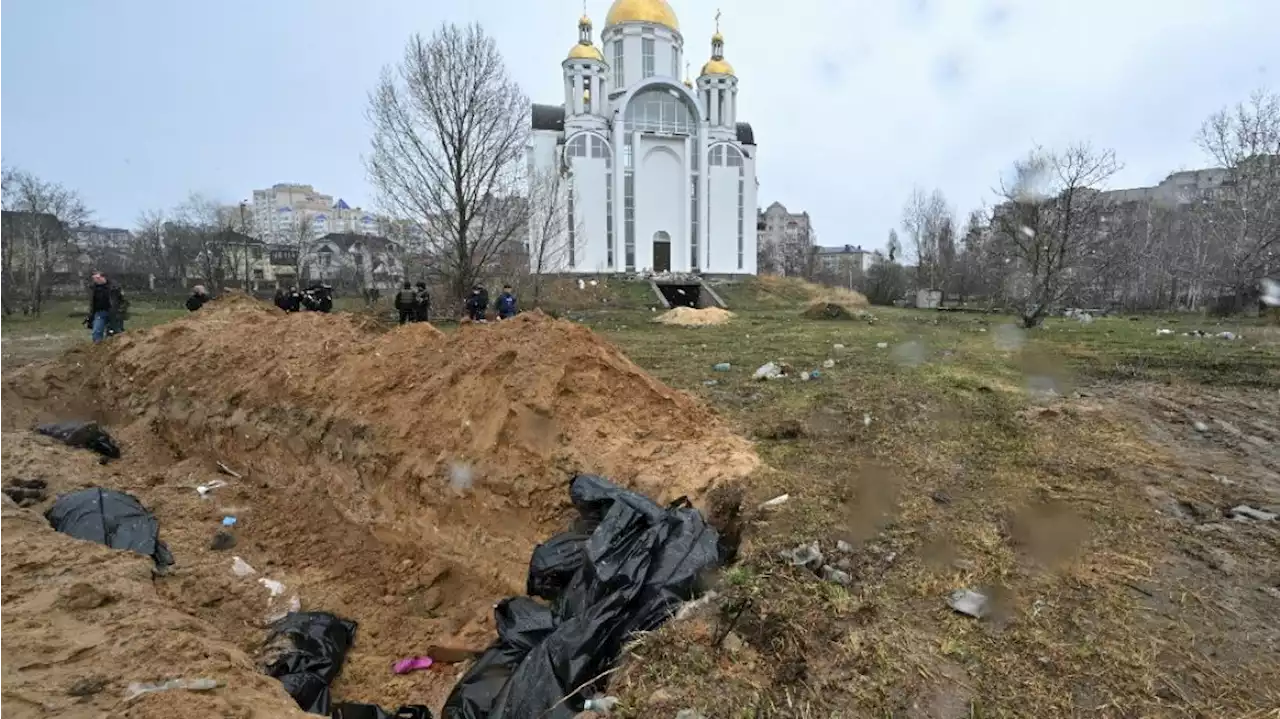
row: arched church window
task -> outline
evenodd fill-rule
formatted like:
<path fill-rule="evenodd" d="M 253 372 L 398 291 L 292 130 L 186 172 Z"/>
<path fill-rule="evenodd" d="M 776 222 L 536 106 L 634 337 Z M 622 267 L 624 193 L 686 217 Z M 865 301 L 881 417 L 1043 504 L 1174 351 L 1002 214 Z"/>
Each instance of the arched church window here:
<path fill-rule="evenodd" d="M 644 132 L 687 135 L 695 132 L 697 123 L 696 115 L 680 92 L 672 88 L 664 87 L 647 89 L 636 94 L 628 105 L 625 116 L 628 129 Z"/>
<path fill-rule="evenodd" d="M 623 40 L 620 38 L 613 42 L 613 59 L 612 68 L 614 76 L 614 85 L 617 89 L 625 87 L 625 83 L 623 45 Z"/>
<path fill-rule="evenodd" d="M 572 139 L 568 144 L 566 151 L 567 157 L 587 157 L 587 144 L 588 136 L 584 134 L 580 134 Z"/>
<path fill-rule="evenodd" d="M 591 133 L 579 133 L 568 141 L 565 152 L 568 165 L 572 165 L 573 158 L 582 158 L 603 159 L 605 164 L 606 208 L 605 216 L 606 234 L 607 266 L 613 269 L 615 252 L 613 207 L 614 203 L 613 172 L 613 161 L 611 147 L 606 139 Z M 571 180 L 568 193 L 569 235 L 569 262 L 572 269 L 576 264 L 576 247 L 578 232 L 577 222 L 578 196 Z"/>

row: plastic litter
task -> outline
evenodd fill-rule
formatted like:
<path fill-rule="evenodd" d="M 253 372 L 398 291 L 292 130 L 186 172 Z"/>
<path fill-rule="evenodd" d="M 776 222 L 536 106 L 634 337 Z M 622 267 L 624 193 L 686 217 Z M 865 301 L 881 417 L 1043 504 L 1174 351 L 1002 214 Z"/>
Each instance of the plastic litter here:
<path fill-rule="evenodd" d="M 126 702 L 131 701 L 145 694 L 176 690 L 199 691 L 208 691 L 218 688 L 218 681 L 208 678 L 198 678 L 192 679 L 181 678 L 168 680 L 162 683 L 141 683 L 135 682 L 128 685 L 124 698 Z"/>
<path fill-rule="evenodd" d="M 731 370 L 731 364 L 727 362 L 722 362 L 714 365 L 713 368 L 714 371 L 722 372 L 726 372 Z"/>
<path fill-rule="evenodd" d="M 258 580 L 270 593 L 270 597 L 276 597 L 282 595 L 285 590 L 285 585 L 277 580 L 274 580 L 266 578 L 261 578 Z"/>
<path fill-rule="evenodd" d="M 789 499 L 789 494 L 783 494 L 766 501 L 758 505 L 758 509 L 764 510 L 762 509 L 774 508 L 786 503 Z"/>
<path fill-rule="evenodd" d="M 324 715 L 330 715 L 330 685 L 340 672 L 347 653 L 354 641 L 357 623 L 326 612 L 295 612 L 288 615 L 273 625 L 264 647 L 262 665 L 264 673 L 280 680 L 286 690 L 303 711 Z"/>
<path fill-rule="evenodd" d="M 297 595 L 292 595 L 287 602 L 277 601 L 277 597 L 273 596 L 268 599 L 268 611 L 264 618 L 267 625 L 274 624 L 285 618 L 288 614 L 300 612 L 302 608 L 300 600 Z"/>
<path fill-rule="evenodd" d="M 816 572 L 822 567 L 824 558 L 817 541 L 807 544 L 802 544 L 791 550 L 784 550 L 780 555 L 793 566 L 804 567 Z"/>
<path fill-rule="evenodd" d="M 36 427 L 37 432 L 62 441 L 69 446 L 89 449 L 113 460 L 121 456 L 120 449 L 111 436 L 95 422 L 87 421 L 67 421 L 58 423 L 42 424 Z"/>
<path fill-rule="evenodd" d="M 393 672 L 398 675 L 407 674 L 419 670 L 425 670 L 430 668 L 434 663 L 433 659 L 428 656 L 420 656 L 406 658 L 395 662 L 393 666 Z"/>
<path fill-rule="evenodd" d="M 835 367 L 836 363 L 834 359 L 826 359 L 822 364 L 823 369 L 831 369 Z"/>
<path fill-rule="evenodd" d="M 591 711 L 609 714 L 619 701 L 618 697 L 610 696 L 604 696 L 586 700 L 584 707 L 584 711 Z"/>
<path fill-rule="evenodd" d="M 76 538 L 100 543 L 115 549 L 129 550 L 153 558 L 158 570 L 163 571 L 175 560 L 166 545 L 158 539 L 159 523 L 155 515 L 144 508 L 139 501 L 130 495 L 113 490 L 98 488 L 90 488 L 60 496 L 45 515 L 54 529 Z"/>
<path fill-rule="evenodd" d="M 237 525 L 237 518 L 234 516 L 225 516 L 222 520 L 222 526 L 229 527 Z"/>
<path fill-rule="evenodd" d="M 885 342 L 880 342 L 875 345 L 879 349 L 887 349 L 889 345 Z"/>
<path fill-rule="evenodd" d="M 770 380 L 782 378 L 786 373 L 784 367 L 774 362 L 768 362 L 757 369 L 753 375 L 753 379 L 758 380 Z"/>
<path fill-rule="evenodd" d="M 948 605 L 957 612 L 980 619 L 986 616 L 988 599 L 984 594 L 968 589 L 958 589 L 951 594 L 948 600 Z"/>
<path fill-rule="evenodd" d="M 1230 514 L 1234 517 L 1245 517 L 1259 521 L 1271 521 L 1277 519 L 1277 514 L 1245 505 L 1240 505 L 1230 509 Z"/>
<path fill-rule="evenodd" d="M 215 479 L 204 485 L 200 485 L 195 488 L 200 497 L 207 498 L 213 490 L 227 486 L 227 482 L 219 479 Z"/>
<path fill-rule="evenodd" d="M 498 638 L 458 681 L 444 706 L 445 719 L 514 719 L 518 717 L 569 719 L 584 709 L 586 698 L 604 689 L 605 676 L 626 641 L 637 632 L 653 630 L 670 618 L 683 603 L 700 595 L 707 572 L 720 564 L 717 533 L 684 498 L 664 507 L 595 475 L 577 475 L 570 484 L 570 495 L 580 514 L 576 531 L 567 534 L 582 538 L 581 565 L 558 587 L 550 574 L 529 578 L 529 584 L 556 598 L 547 607 L 523 596 L 504 600 L 494 609 Z M 564 563 L 539 562 L 539 566 L 555 566 L 555 575 L 563 577 L 574 555 L 563 546 L 574 541 L 566 537 L 560 542 L 549 541 Z"/>
<path fill-rule="evenodd" d="M 1157 329 L 1156 334 L 1159 336 L 1171 335 L 1174 334 L 1174 330 L 1165 328 L 1160 328 L 1162 329 Z"/>
<path fill-rule="evenodd" d="M 233 556 L 232 570 L 235 576 L 243 578 L 255 574 L 256 570 L 239 556 Z"/>

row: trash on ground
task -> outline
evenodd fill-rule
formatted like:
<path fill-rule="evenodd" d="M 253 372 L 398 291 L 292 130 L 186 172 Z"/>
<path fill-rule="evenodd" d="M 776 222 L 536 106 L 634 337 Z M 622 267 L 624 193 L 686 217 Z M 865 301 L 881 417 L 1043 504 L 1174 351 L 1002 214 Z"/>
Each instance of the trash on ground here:
<path fill-rule="evenodd" d="M 840 343 L 836 343 L 834 344 L 833 345 L 833 350 L 837 351 L 841 351 L 845 350 L 845 345 L 844 345 Z"/>
<path fill-rule="evenodd" d="M 793 566 L 808 568 L 815 572 L 819 570 L 823 563 L 823 556 L 818 541 L 807 544 L 802 544 L 791 550 L 784 550 L 780 555 Z"/>
<path fill-rule="evenodd" d="M 802 381 L 809 381 L 811 378 L 811 373 L 807 371 L 800 373 L 799 379 Z"/>
<path fill-rule="evenodd" d="M 293 612 L 273 625 L 263 648 L 262 668 L 265 674 L 280 680 L 286 690 L 303 711 L 324 715 L 330 715 L 330 685 L 340 672 L 347 653 L 354 641 L 357 623 L 326 612 Z"/>
<path fill-rule="evenodd" d="M 489 716 L 570 717 L 582 710 L 587 696 L 604 691 L 607 675 L 625 643 L 638 632 L 654 630 L 665 622 L 681 604 L 698 596 L 709 571 L 720 565 L 718 533 L 685 498 L 663 507 L 644 496 L 622 488 L 599 476 L 577 475 L 570 484 L 570 496 L 579 513 L 578 529 L 591 532 L 582 541 L 581 566 L 563 586 L 555 587 L 548 577 L 529 578 L 544 593 L 557 597 L 547 606 L 522 596 L 501 601 L 494 610 L 498 638 L 458 681 L 445 704 L 445 715 L 453 719 L 482 719 Z"/>
<path fill-rule="evenodd" d="M 224 551 L 235 547 L 237 543 L 236 537 L 229 532 L 223 531 L 218 531 L 214 536 L 210 544 L 210 549 L 216 551 Z"/>
<path fill-rule="evenodd" d="M 853 546 L 848 542 L 844 540 L 838 540 L 836 546 L 837 551 L 841 552 L 846 553 L 853 551 Z"/>
<path fill-rule="evenodd" d="M 197 486 L 196 490 L 199 496 L 206 499 L 213 490 L 228 486 L 225 481 L 219 479 L 215 479 L 206 484 Z"/>
<path fill-rule="evenodd" d="M 762 509 L 774 508 L 782 505 L 789 501 L 789 494 L 783 494 L 759 504 L 757 509 L 764 510 Z"/>
<path fill-rule="evenodd" d="M 222 525 L 228 527 L 235 526 L 237 523 L 237 518 L 234 516 L 224 516 L 222 520 Z"/>
<path fill-rule="evenodd" d="M 715 590 L 710 590 L 698 598 L 684 603 L 677 611 L 675 618 L 677 620 L 683 620 L 688 618 L 709 605 L 719 595 Z"/>
<path fill-rule="evenodd" d="M 829 358 L 822 363 L 822 367 L 826 369 L 831 369 L 835 367 L 836 363 L 834 359 Z"/>
<path fill-rule="evenodd" d="M 255 569 L 239 556 L 233 556 L 232 570 L 236 577 L 246 577 L 256 573 Z"/>
<path fill-rule="evenodd" d="M 1170 335 L 1174 334 L 1174 330 L 1170 329 L 1163 328 L 1157 329 L 1156 334 L 1159 336 Z"/>
<path fill-rule="evenodd" d="M 768 362 L 757 369 L 753 375 L 753 379 L 762 381 L 779 379 L 791 375 L 791 368 L 787 363 L 773 362 Z"/>
<path fill-rule="evenodd" d="M 722 362 L 714 365 L 713 368 L 714 371 L 722 372 L 726 372 L 731 370 L 732 365 L 728 362 Z"/>
<path fill-rule="evenodd" d="M 398 675 L 407 674 L 415 671 L 428 669 L 434 664 L 434 660 L 428 656 L 418 656 L 402 659 L 394 663 L 393 668 L 393 672 Z"/>
<path fill-rule="evenodd" d="M 160 683 L 145 683 L 133 682 L 128 685 L 124 698 L 126 702 L 131 701 L 145 694 L 176 690 L 199 691 L 208 691 L 218 688 L 218 681 L 208 678 L 198 678 L 192 679 L 180 678 L 170 680 Z"/>
<path fill-rule="evenodd" d="M 873 417 L 870 413 L 864 413 L 863 421 L 864 427 L 868 427 L 871 425 Z"/>
<path fill-rule="evenodd" d="M 41 424 L 35 428 L 38 433 L 60 440 L 69 446 L 89 449 L 113 460 L 121 456 L 120 449 L 111 436 L 94 421 L 67 421 L 58 423 Z"/>
<path fill-rule="evenodd" d="M 273 597 L 279 596 L 283 594 L 286 588 L 283 583 L 276 580 L 265 578 L 259 578 L 259 583 L 263 585 L 270 592 L 270 596 Z"/>
<path fill-rule="evenodd" d="M 1229 341 L 1239 339 L 1239 335 L 1229 331 L 1223 331 L 1216 335 L 1217 338 Z"/>
<path fill-rule="evenodd" d="M 1209 426 L 1205 423 L 1201 421 L 1194 421 L 1193 424 L 1193 428 L 1197 431 L 1203 433 L 1209 431 Z"/>
<path fill-rule="evenodd" d="M 31 479 L 15 478 L 10 480 L 3 490 L 3 494 L 13 500 L 18 507 L 28 507 L 44 501 L 47 497 L 47 481 L 37 478 Z"/>
<path fill-rule="evenodd" d="M 851 583 L 852 579 L 850 574 L 831 565 L 824 565 L 821 569 L 820 575 L 823 580 L 834 583 L 839 585 L 846 586 Z"/>
<path fill-rule="evenodd" d="M 986 616 L 988 605 L 988 599 L 986 595 L 969 589 L 959 589 L 951 593 L 947 604 L 956 612 L 980 619 Z"/>
<path fill-rule="evenodd" d="M 175 561 L 167 546 L 158 539 L 159 523 L 155 515 L 144 508 L 139 501 L 130 495 L 118 491 L 100 488 L 89 488 L 60 496 L 45 515 L 54 529 L 76 538 L 97 542 L 115 549 L 130 550 L 153 559 L 158 570 L 163 571 Z"/>
<path fill-rule="evenodd" d="M 703 386 L 716 386 L 719 384 L 719 380 L 709 379 L 703 381 Z"/>
<path fill-rule="evenodd" d="M 610 696 L 603 696 L 586 700 L 584 707 L 584 711 L 590 711 L 609 714 L 619 701 L 618 697 Z"/>
<path fill-rule="evenodd" d="M 888 343 L 884 342 L 880 342 L 875 345 L 879 349 L 886 349 L 889 347 Z"/>
<path fill-rule="evenodd" d="M 1234 517 L 1244 517 L 1259 521 L 1271 521 L 1277 519 L 1277 514 L 1259 509 L 1246 505 L 1240 505 L 1230 509 L 1230 514 Z"/>
<path fill-rule="evenodd" d="M 225 463 L 218 461 L 216 464 L 220 471 L 236 479 L 243 479 L 242 475 L 228 467 Z"/>

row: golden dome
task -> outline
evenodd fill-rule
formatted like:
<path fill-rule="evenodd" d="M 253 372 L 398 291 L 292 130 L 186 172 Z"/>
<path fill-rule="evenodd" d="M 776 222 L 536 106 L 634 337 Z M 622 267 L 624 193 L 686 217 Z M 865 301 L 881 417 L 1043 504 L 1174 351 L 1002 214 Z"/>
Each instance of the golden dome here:
<path fill-rule="evenodd" d="M 575 59 L 592 60 L 602 62 L 604 61 L 603 55 L 599 49 L 593 45 L 579 43 L 574 45 L 568 53 L 567 59 Z"/>
<path fill-rule="evenodd" d="M 723 43 L 724 39 L 723 35 L 717 30 L 712 37 L 712 42 L 718 42 Z"/>
<path fill-rule="evenodd" d="M 734 70 L 730 63 L 723 59 L 716 59 L 712 58 L 702 68 L 701 75 L 712 75 L 716 74 L 727 75 L 734 75 Z"/>
<path fill-rule="evenodd" d="M 665 0 L 615 0 L 606 17 L 606 27 L 629 22 L 648 22 L 661 25 L 675 31 L 679 30 L 678 20 L 674 12 Z"/>
<path fill-rule="evenodd" d="M 579 24 L 581 26 L 591 26 L 592 22 L 588 16 L 584 14 L 580 17 Z"/>

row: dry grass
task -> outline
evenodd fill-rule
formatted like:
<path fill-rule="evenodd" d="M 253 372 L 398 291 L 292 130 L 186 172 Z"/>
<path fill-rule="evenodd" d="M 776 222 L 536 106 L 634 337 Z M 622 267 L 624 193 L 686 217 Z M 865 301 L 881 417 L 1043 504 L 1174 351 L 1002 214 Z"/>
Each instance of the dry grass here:
<path fill-rule="evenodd" d="M 999 318 L 878 309 L 882 321 L 870 326 L 787 322 L 784 316 L 743 314 L 732 326 L 703 328 L 694 339 L 663 331 L 618 329 L 609 333 L 633 359 L 675 385 L 702 395 L 752 437 L 782 437 L 757 442 L 769 467 L 750 480 L 750 505 L 787 492 L 791 502 L 751 523 L 740 562 L 716 580 L 721 596 L 707 616 L 670 625 L 640 642 L 610 690 L 623 698 L 622 717 L 668 716 L 688 706 L 711 716 L 1233 717 L 1280 706 L 1280 669 L 1267 647 L 1266 618 L 1255 609 L 1267 600 L 1246 577 L 1227 577 L 1232 593 L 1219 596 L 1223 578 L 1202 563 L 1190 564 L 1181 549 L 1199 541 L 1193 527 L 1156 512 L 1146 488 L 1176 473 L 1200 472 L 1169 447 L 1153 441 L 1124 399 L 1111 396 L 1113 365 L 1139 355 L 1193 398 L 1200 381 L 1228 390 L 1276 380 L 1280 355 L 1260 355 L 1246 343 L 1159 345 L 1154 322 L 1100 321 L 1089 326 L 1055 321 L 1011 350 L 994 342 Z M 826 553 L 841 539 L 852 542 L 850 587 L 835 586 L 777 559 L 780 550 L 817 539 Z M 837 360 L 819 381 L 750 382 L 753 367 L 781 357 L 801 369 Z M 986 591 L 997 607 L 983 622 L 955 614 L 944 603 L 950 591 L 964 587 Z M 1209 507 L 1227 504 L 1232 496 L 1188 494 Z M 1248 561 L 1280 571 L 1277 561 L 1254 552 Z M 1047 380 L 1061 391 L 1051 399 L 1035 394 Z M 729 374 L 711 372 L 712 363 L 732 362 Z M 731 627 L 735 639 L 716 644 Z"/>

